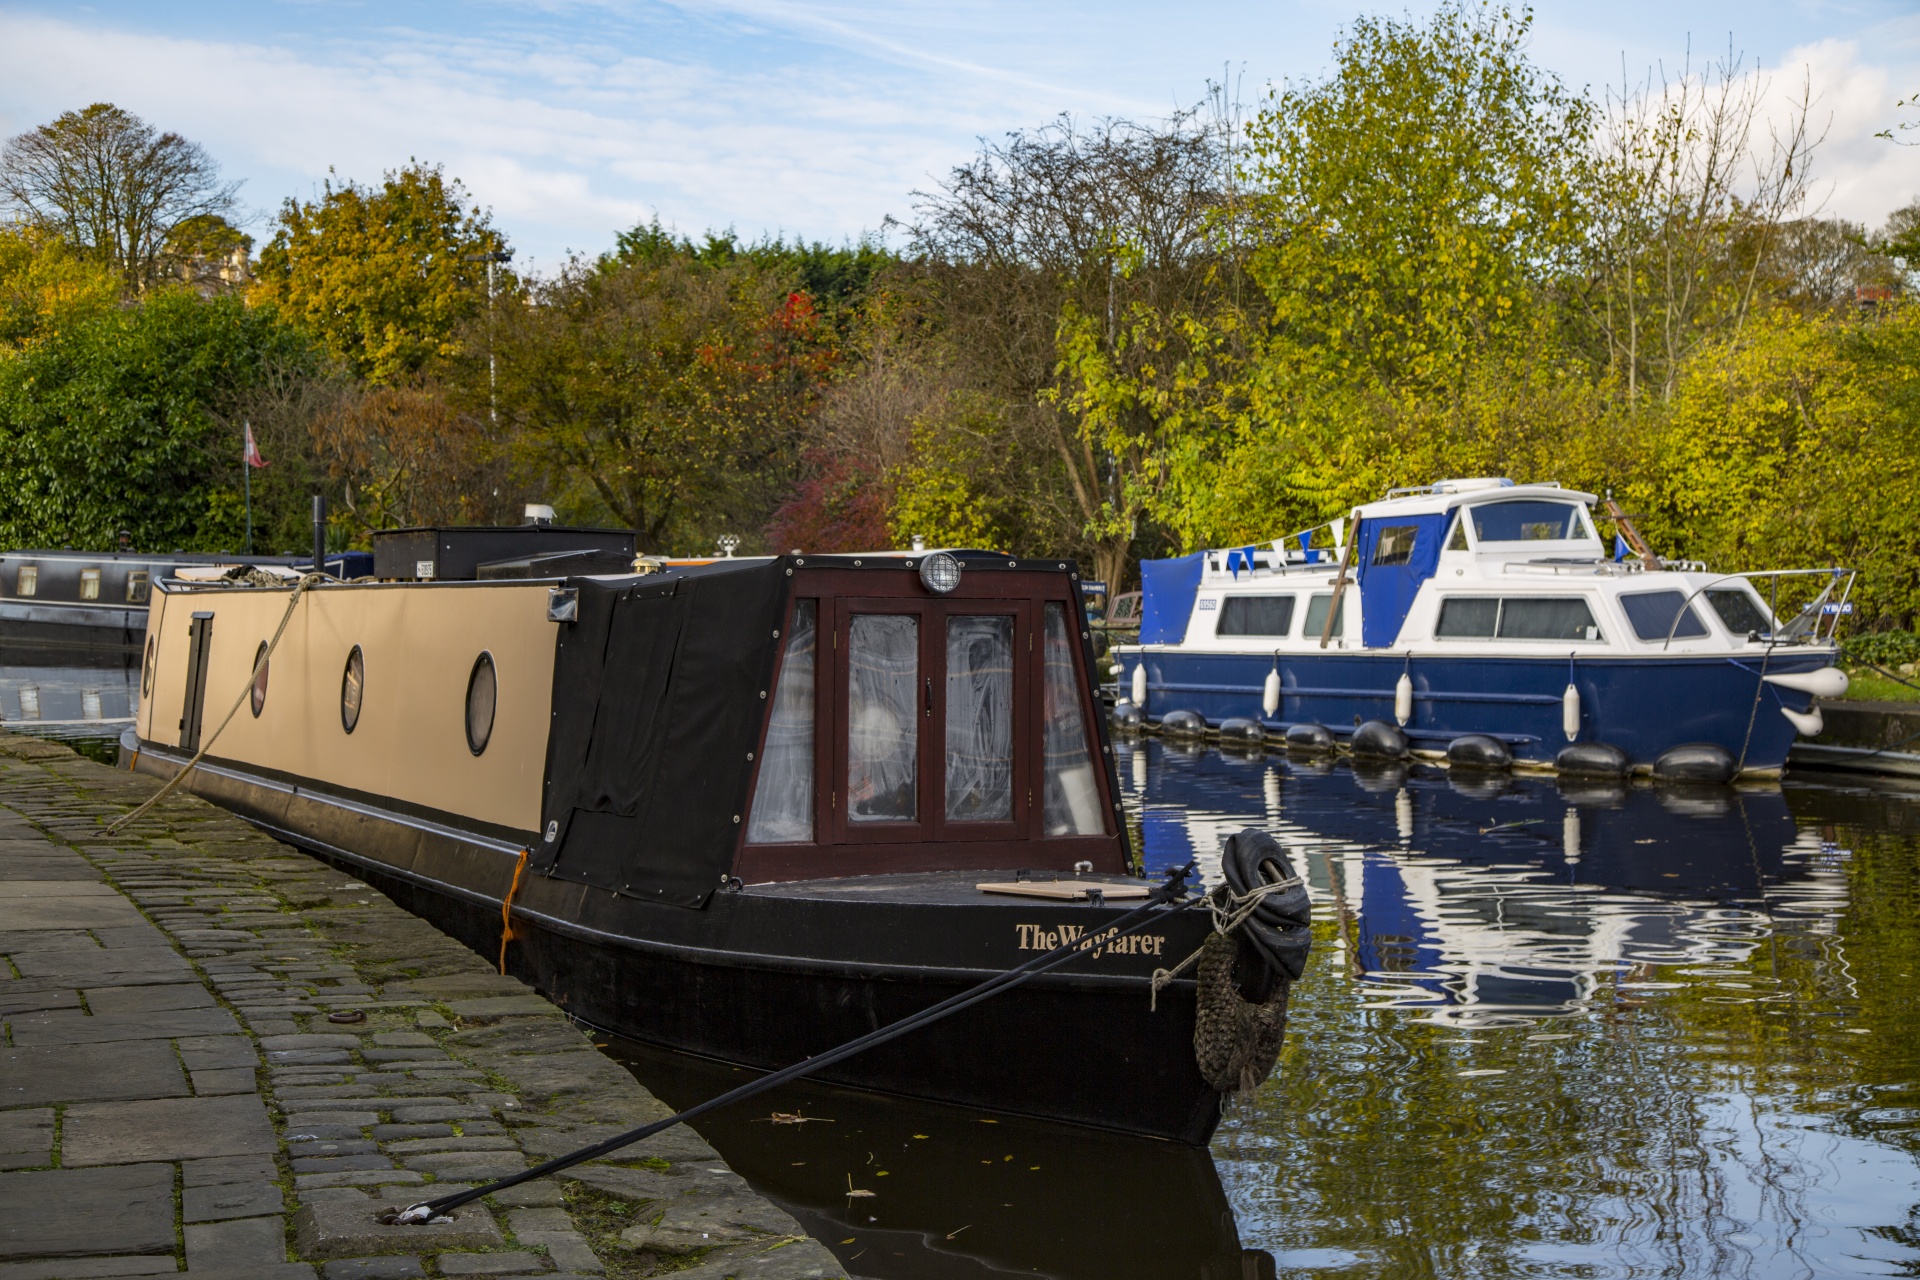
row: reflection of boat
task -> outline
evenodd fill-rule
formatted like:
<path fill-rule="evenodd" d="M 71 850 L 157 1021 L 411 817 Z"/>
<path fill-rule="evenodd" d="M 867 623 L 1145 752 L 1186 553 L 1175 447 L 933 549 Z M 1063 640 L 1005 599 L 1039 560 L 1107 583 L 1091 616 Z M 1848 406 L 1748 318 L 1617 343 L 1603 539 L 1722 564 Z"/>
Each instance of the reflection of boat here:
<path fill-rule="evenodd" d="M 1496 781 L 1430 768 L 1301 767 L 1292 760 L 1172 751 L 1156 740 L 1119 744 L 1121 777 L 1133 781 L 1148 868 L 1208 855 L 1222 834 L 1257 821 L 1292 851 L 1314 890 L 1317 909 L 1339 916 L 1352 963 L 1391 1002 L 1482 1015 L 1503 1010 L 1538 1013 L 1576 1007 L 1600 983 L 1639 965 L 1734 960 L 1745 957 L 1781 906 L 1845 896 L 1844 880 L 1823 864 L 1817 834 L 1802 833 L 1780 792 L 1768 789 L 1683 789 L 1520 777 Z"/>
<path fill-rule="evenodd" d="M 972 1280 L 1036 1274 L 1067 1280 L 1103 1280 L 1125 1276 L 1231 1280 L 1273 1275 L 1270 1259 L 1242 1249 L 1213 1159 L 1202 1149 L 863 1094 L 802 1082 L 777 1090 L 751 1107 L 723 1109 L 700 1120 L 699 1128 L 732 1167 L 792 1214 L 856 1276 Z M 743 1082 L 739 1070 L 616 1041 L 613 1050 L 657 1096 L 679 1109 Z M 774 1123 L 772 1115 L 809 1117 L 809 1123 Z M 849 1198 L 848 1187 L 876 1192 L 872 1197 Z"/>
<path fill-rule="evenodd" d="M 190 780 L 194 790 L 355 871 L 486 954 L 499 949 L 503 899 L 514 904 L 513 967 L 581 1019 L 622 1034 L 753 1067 L 786 1066 L 917 1011 L 1117 917 L 1135 893 L 1102 724 L 1092 699 L 1087 630 L 1070 566 L 971 552 L 670 562 L 648 575 L 455 579 L 444 561 L 428 581 L 320 585 L 305 594 L 243 709 Z M 1219 1112 L 1194 1060 L 1195 985 L 1187 981 L 1149 1007 L 1152 971 L 1197 949 L 1211 922 L 1195 910 L 1152 919 L 1145 931 L 947 1020 L 832 1067 L 830 1079 L 876 1089 L 1200 1143 Z M 290 609 L 282 587 L 167 582 L 157 591 L 139 723 L 124 741 L 136 768 L 170 776 L 211 734 Z M 982 893 L 980 881 L 1016 881 L 1024 872 L 1110 891 L 1119 905 Z"/>
<path fill-rule="evenodd" d="M 1809 570 L 1827 589 L 1804 612 L 1779 622 L 1745 575 L 1711 574 L 1699 566 L 1609 560 L 1587 510 L 1594 495 L 1503 480 L 1456 480 L 1395 494 L 1353 510 L 1353 541 L 1317 550 L 1308 537 L 1145 564 L 1140 645 L 1115 647 L 1122 684 L 1152 723 L 1175 710 L 1192 710 L 1213 726 L 1230 717 L 1258 720 L 1270 732 L 1316 723 L 1340 737 L 1365 720 L 1397 718 L 1416 750 L 1442 751 L 1458 736 L 1483 733 L 1504 740 L 1515 759 L 1549 765 L 1569 742 L 1610 744 L 1643 769 L 1676 745 L 1704 743 L 1726 753 L 1726 768 L 1763 772 L 1781 769 L 1796 733 L 1821 731 L 1812 695 L 1834 696 L 1845 689 L 1829 633 L 1844 602 L 1827 597 L 1851 580 L 1844 570 Z"/>
<path fill-rule="evenodd" d="M 134 653 L 83 652 L 77 656 L 59 655 L 58 665 L 33 663 L 32 657 L 55 657 L 45 650 L 0 649 L 0 721 L 10 730 L 65 736 L 93 732 L 117 734 L 131 719 L 138 704 L 139 668 Z"/>
<path fill-rule="evenodd" d="M 154 583 L 183 569 L 246 564 L 311 565 L 312 557 L 275 556 L 263 557 L 177 553 L 168 555 L 50 550 L 19 550 L 0 555 L 0 645 L 59 650 L 63 657 L 96 649 L 113 653 L 138 650 L 147 629 L 147 609 Z M 334 576 L 353 577 L 372 571 L 372 557 L 361 551 L 330 556 L 325 565 Z"/>

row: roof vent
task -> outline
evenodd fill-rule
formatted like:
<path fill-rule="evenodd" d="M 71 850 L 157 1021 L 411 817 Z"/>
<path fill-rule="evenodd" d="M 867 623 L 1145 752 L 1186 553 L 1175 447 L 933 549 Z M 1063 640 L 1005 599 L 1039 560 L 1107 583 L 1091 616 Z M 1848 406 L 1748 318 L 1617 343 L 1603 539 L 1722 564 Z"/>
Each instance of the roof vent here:
<path fill-rule="evenodd" d="M 556 517 L 555 509 L 550 505 L 544 504 L 529 503 L 524 506 L 524 523 L 528 525 L 548 526 L 554 524 Z"/>
<path fill-rule="evenodd" d="M 1451 479 L 1438 481 L 1431 486 L 1432 492 L 1446 494 L 1460 493 L 1499 488 L 1515 487 L 1515 481 L 1504 477 L 1481 477 L 1477 478 Z"/>

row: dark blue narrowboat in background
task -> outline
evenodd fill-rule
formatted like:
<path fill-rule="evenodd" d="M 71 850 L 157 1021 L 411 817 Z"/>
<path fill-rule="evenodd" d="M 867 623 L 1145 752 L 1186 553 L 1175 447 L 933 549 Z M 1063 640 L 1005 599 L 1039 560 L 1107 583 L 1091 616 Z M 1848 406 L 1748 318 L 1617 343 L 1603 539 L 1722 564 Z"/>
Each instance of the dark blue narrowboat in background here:
<path fill-rule="evenodd" d="M 0 649 L 55 649 L 70 653 L 100 650 L 138 652 L 146 637 L 148 603 L 154 581 L 178 575 L 182 569 L 248 565 L 272 565 L 304 570 L 312 565 L 312 556 L 238 556 L 227 554 L 96 552 L 65 550 L 13 550 L 0 555 Z M 327 556 L 323 569 L 332 576 L 349 580 L 373 573 L 372 554 L 349 551 Z"/>

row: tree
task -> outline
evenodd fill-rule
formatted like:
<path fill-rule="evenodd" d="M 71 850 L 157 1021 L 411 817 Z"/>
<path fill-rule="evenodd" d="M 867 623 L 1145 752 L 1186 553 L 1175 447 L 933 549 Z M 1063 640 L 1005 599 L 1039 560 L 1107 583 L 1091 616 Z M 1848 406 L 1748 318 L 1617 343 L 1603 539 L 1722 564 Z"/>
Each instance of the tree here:
<path fill-rule="evenodd" d="M 172 132 L 161 133 L 139 117 L 110 104 L 97 103 L 12 138 L 0 152 L 0 193 L 20 220 L 42 233 L 58 236 L 120 273 L 128 291 L 141 292 L 166 273 L 168 242 L 178 228 L 194 219 L 220 218 L 235 209 L 238 184 L 220 182 L 217 165 L 200 146 Z"/>
<path fill-rule="evenodd" d="M 160 289 L 138 306 L 110 309 L 63 325 L 0 361 L 0 539 L 14 545 L 112 546 L 116 530 L 130 529 L 139 548 L 223 549 L 241 546 L 242 523 L 239 398 L 275 367 L 311 363 L 309 344 L 270 307 L 248 307 L 235 297 L 202 300 L 187 289 Z"/>
<path fill-rule="evenodd" d="M 1761 107 L 1769 87 L 1763 79 L 1743 74 L 1739 59 L 1730 55 L 1696 75 L 1687 67 L 1676 77 L 1654 77 L 1614 100 L 1597 136 L 1597 158 L 1585 198 L 1592 212 L 1588 304 L 1607 367 L 1623 384 L 1630 407 L 1648 395 L 1671 401 L 1690 353 L 1702 346 L 1738 337 L 1755 309 L 1771 301 L 1764 273 L 1779 246 L 1784 223 L 1804 203 L 1816 138 L 1810 131 L 1811 88 L 1806 85 L 1783 124 L 1763 130 Z"/>
<path fill-rule="evenodd" d="M 460 181 L 447 179 L 439 167 L 416 163 L 386 175 L 378 188 L 327 180 L 320 200 L 304 203 L 289 199 L 282 206 L 273 238 L 261 252 L 253 297 L 279 304 L 284 314 L 316 333 L 327 352 L 359 376 L 381 384 L 396 384 L 436 362 L 460 354 L 463 325 L 487 311 L 487 255 L 505 252 L 505 243 L 485 211 L 471 205 Z M 503 271 L 495 288 L 508 295 L 518 287 Z"/>
<path fill-rule="evenodd" d="M 1203 305 L 1201 299 L 1231 286 L 1217 253 L 1212 218 L 1230 183 L 1221 133 L 1187 112 L 1158 127 L 1111 119 L 1085 127 L 1065 118 L 1043 129 L 1017 133 L 952 171 L 936 191 L 920 193 L 911 238 L 917 256 L 910 288 L 925 295 L 931 341 L 967 396 L 928 439 L 944 445 L 912 470 L 900 500 L 925 516 L 990 507 L 1007 513 L 1006 521 L 953 525 L 954 536 L 989 532 L 1009 539 L 1008 548 L 1078 553 L 1105 581 L 1123 581 L 1147 512 L 1142 497 L 1156 472 L 1162 416 L 1147 398 L 1103 402 L 1100 417 L 1075 389 L 1093 362 L 1103 361 L 1127 378 L 1164 378 L 1180 354 L 1164 346 L 1118 339 L 1138 310 L 1170 317 Z M 1063 333 L 1078 347 L 1069 362 Z"/>
<path fill-rule="evenodd" d="M 588 518 L 611 518 L 637 531 L 644 550 L 667 550 L 724 533 L 757 534 L 793 482 L 802 425 L 812 413 L 834 357 L 833 336 L 806 295 L 791 289 L 792 278 L 728 254 L 711 263 L 690 248 L 622 259 L 574 260 L 556 279 L 532 289 L 526 303 L 503 308 L 498 326 L 499 412 L 523 475 L 546 478 L 560 504 Z"/>
<path fill-rule="evenodd" d="M 70 249 L 63 240 L 29 228 L 13 230 L 0 230 L 0 354 L 29 344 L 82 317 L 97 315 L 112 308 L 120 296 L 119 274 Z"/>

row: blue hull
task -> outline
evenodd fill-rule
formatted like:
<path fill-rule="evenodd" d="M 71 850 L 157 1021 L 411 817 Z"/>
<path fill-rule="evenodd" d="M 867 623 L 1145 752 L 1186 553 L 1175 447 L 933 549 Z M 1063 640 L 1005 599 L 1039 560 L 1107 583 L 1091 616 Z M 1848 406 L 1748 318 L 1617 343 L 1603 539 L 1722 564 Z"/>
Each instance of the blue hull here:
<path fill-rule="evenodd" d="M 1579 658 L 1432 657 L 1346 652 L 1280 658 L 1283 697 L 1274 717 L 1262 714 L 1263 682 L 1276 664 L 1271 656 L 1167 651 L 1124 655 L 1120 687 L 1129 688 L 1136 662 L 1145 660 L 1148 676 L 1147 718 L 1153 722 L 1174 709 L 1195 710 L 1213 726 L 1230 716 L 1257 719 L 1272 733 L 1298 723 L 1316 721 L 1341 736 L 1362 720 L 1394 720 L 1394 687 L 1405 670 L 1414 689 L 1414 715 L 1405 727 L 1415 749 L 1443 750 L 1452 738 L 1472 732 L 1504 738 L 1518 759 L 1548 765 L 1568 741 L 1562 729 L 1562 697 L 1570 677 L 1581 698 L 1580 742 L 1605 742 L 1626 751 L 1636 765 L 1648 765 L 1672 746 L 1703 742 L 1720 745 L 1751 770 L 1781 769 L 1797 732 L 1779 709 L 1809 710 L 1810 696 L 1761 682 L 1761 657 Z M 1805 672 L 1831 665 L 1830 651 L 1773 653 L 1766 674 Z"/>

